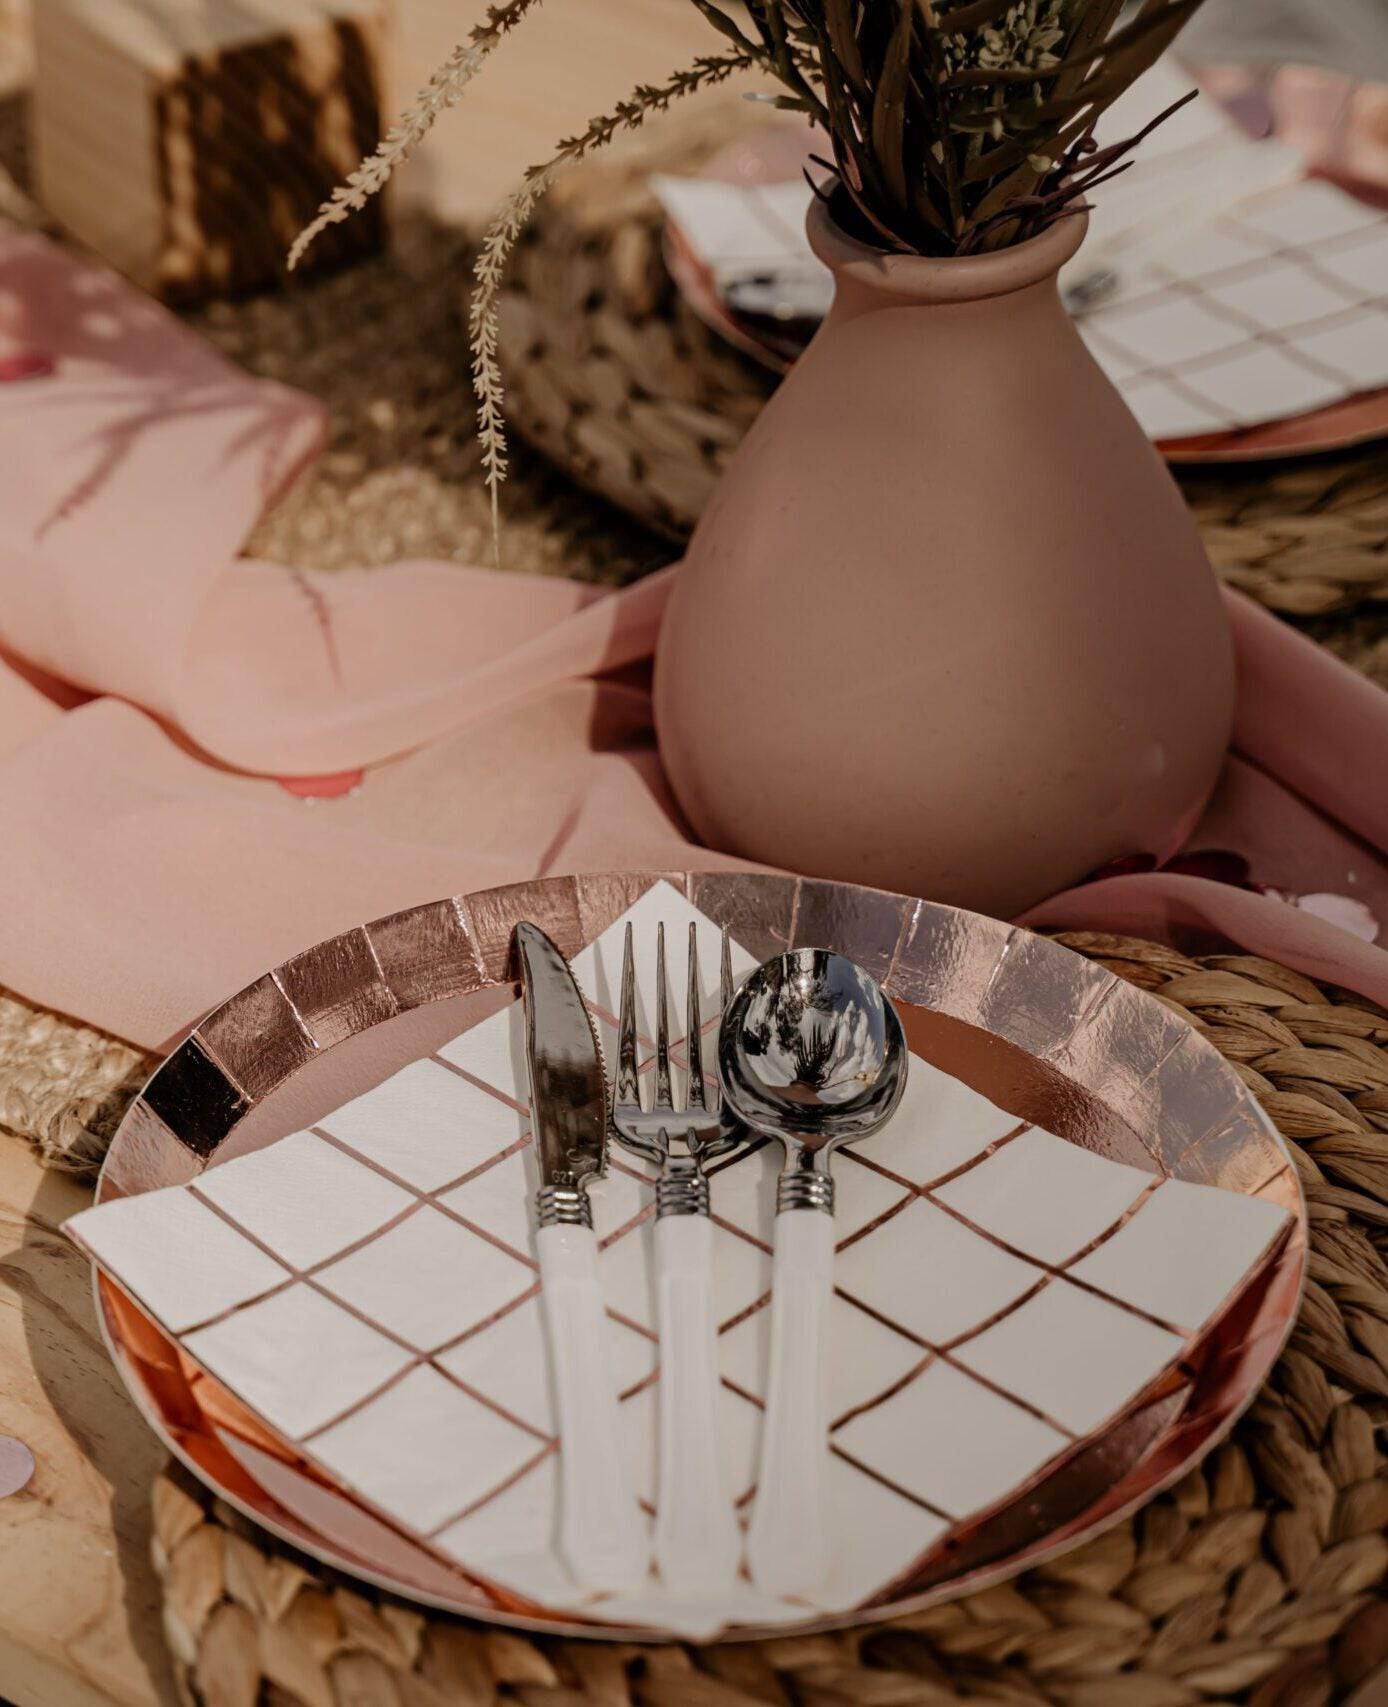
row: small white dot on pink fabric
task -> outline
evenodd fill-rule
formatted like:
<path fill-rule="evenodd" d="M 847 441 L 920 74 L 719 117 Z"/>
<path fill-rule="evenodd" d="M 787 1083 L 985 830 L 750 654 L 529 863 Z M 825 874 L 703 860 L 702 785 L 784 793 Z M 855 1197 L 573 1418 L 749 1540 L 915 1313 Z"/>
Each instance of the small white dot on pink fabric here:
<path fill-rule="evenodd" d="M 35 1470 L 35 1459 L 29 1448 L 15 1437 L 0 1434 L 0 1498 L 19 1492 L 30 1482 Z"/>

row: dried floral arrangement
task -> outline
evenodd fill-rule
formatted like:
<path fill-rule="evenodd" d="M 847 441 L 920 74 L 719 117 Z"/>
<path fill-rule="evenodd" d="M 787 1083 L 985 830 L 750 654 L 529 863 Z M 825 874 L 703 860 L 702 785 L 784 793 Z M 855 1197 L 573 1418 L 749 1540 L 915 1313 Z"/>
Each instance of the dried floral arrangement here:
<path fill-rule="evenodd" d="M 497 355 L 497 302 L 507 257 L 558 169 L 583 158 L 690 93 L 723 82 L 737 71 L 760 70 L 778 85 L 773 104 L 802 114 L 828 137 L 835 217 L 851 233 L 885 250 L 934 256 L 965 255 L 1018 243 L 1084 206 L 1086 193 L 1126 166 L 1124 158 L 1146 133 L 1100 149 L 1093 133 L 1104 112 L 1168 46 L 1202 0 L 1139 0 L 1125 9 L 1125 0 L 747 0 L 736 10 L 715 0 L 691 0 L 724 42 L 721 52 L 700 57 L 659 85 L 644 85 L 533 166 L 499 211 L 480 245 L 469 323 L 484 468 L 494 507 L 507 464 L 502 384 Z M 456 102 L 488 57 L 541 0 L 504 0 L 489 9 L 373 154 L 333 194 L 290 251 L 291 268 L 320 231 L 361 207 L 419 145 L 441 113 Z"/>

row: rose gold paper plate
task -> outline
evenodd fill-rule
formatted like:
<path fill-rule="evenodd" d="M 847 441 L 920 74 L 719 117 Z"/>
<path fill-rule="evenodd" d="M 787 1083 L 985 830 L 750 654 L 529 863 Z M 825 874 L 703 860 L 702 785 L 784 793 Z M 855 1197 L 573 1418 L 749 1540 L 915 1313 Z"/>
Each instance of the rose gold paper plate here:
<path fill-rule="evenodd" d="M 1309 413 L 1238 430 L 1163 441 L 1157 446 L 1169 462 L 1183 464 L 1257 462 L 1349 449 L 1388 436 L 1388 388 L 1355 395 Z"/>
<path fill-rule="evenodd" d="M 912 1050 L 1017 1116 L 1091 1151 L 1156 1173 L 1264 1198 L 1291 1212 L 1286 1232 L 1238 1286 L 1197 1340 L 1115 1418 L 970 1527 L 954 1531 L 866 1606 L 765 1634 L 886 1618 L 996 1582 L 1093 1536 L 1183 1474 L 1228 1432 L 1265 1377 L 1295 1321 L 1306 1257 L 1305 1211 L 1285 1147 L 1240 1079 L 1195 1031 L 1156 1001 L 1059 945 L 978 915 L 847 885 L 728 873 L 667 875 L 692 903 L 761 958 L 798 944 L 846 952 L 882 979 L 901 1008 Z M 521 918 L 539 921 L 570 956 L 592 941 L 660 878 L 638 873 L 550 879 L 414 908 L 320 944 L 257 981 L 207 1018 L 150 1081 L 116 1133 L 97 1192 L 100 1200 L 168 1186 L 307 1126 L 512 1001 L 511 930 Z M 475 1617 L 577 1635 L 658 1639 L 667 1633 L 561 1617 L 447 1566 L 337 1490 L 187 1358 L 109 1280 L 97 1279 L 100 1316 L 113 1356 L 136 1403 L 170 1449 L 215 1492 L 277 1536 L 327 1563 L 415 1600 Z"/>
<path fill-rule="evenodd" d="M 1182 465 L 1258 462 L 1344 450 L 1388 436 L 1388 387 L 1353 395 L 1305 413 L 1244 428 L 1155 441 L 1158 450 L 1171 463 Z M 809 331 L 777 330 L 770 321 L 754 321 L 735 312 L 719 293 L 712 272 L 698 257 L 677 221 L 667 217 L 663 238 L 663 255 L 667 269 L 679 292 L 700 320 L 732 346 L 773 373 L 786 374 L 805 347 Z M 715 181 L 746 184 L 780 183 L 800 176 L 804 166 L 804 133 L 794 126 L 772 124 L 734 140 L 707 161 L 699 176 Z M 1348 191 L 1364 196 L 1363 185 L 1344 185 Z"/>

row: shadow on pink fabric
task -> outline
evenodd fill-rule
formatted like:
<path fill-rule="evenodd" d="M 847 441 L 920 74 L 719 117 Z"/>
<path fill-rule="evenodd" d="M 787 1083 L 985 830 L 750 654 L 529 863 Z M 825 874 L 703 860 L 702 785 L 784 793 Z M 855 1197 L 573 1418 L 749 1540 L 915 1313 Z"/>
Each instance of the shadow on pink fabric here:
<path fill-rule="evenodd" d="M 0 915 L 0 980 L 27 998 L 157 1048 L 267 967 L 326 936 L 410 904 L 542 874 L 620 868 L 722 868 L 739 862 L 691 843 L 659 769 L 644 678 L 674 568 L 612 595 L 572 582 L 420 561 L 331 574 L 295 570 L 238 556 L 254 521 L 322 444 L 325 421 L 313 400 L 233 368 L 176 320 L 123 283 L 36 237 L 0 230 L 0 370 L 17 376 L 0 385 L 0 769 L 7 903 Z M 1260 885 L 1303 898 L 1315 890 L 1362 903 L 1371 930 L 1388 923 L 1388 697 L 1247 601 L 1229 596 L 1243 680 L 1234 759 L 1192 846 L 1243 850 Z M 1302 905 L 1199 877 L 1154 872 L 1106 878 L 1049 900 L 1026 921 L 1233 943 L 1388 1002 L 1388 954 Z"/>

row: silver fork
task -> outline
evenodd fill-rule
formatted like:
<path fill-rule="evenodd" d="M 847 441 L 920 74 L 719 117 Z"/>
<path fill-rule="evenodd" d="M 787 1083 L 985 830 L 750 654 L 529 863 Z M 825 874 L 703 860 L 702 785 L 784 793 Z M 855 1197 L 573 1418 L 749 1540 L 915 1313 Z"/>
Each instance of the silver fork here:
<path fill-rule="evenodd" d="M 699 1597 L 725 1591 L 736 1578 L 743 1544 L 732 1502 L 724 1486 L 719 1457 L 717 1345 L 712 1280 L 712 1239 L 706 1164 L 746 1141 L 745 1131 L 725 1110 L 715 1076 L 711 1085 L 704 1071 L 696 932 L 691 922 L 689 934 L 686 1015 L 687 1074 L 683 1109 L 675 1107 L 670 1059 L 664 924 L 657 928 L 656 1044 L 653 1100 L 649 1110 L 643 1105 L 638 1061 L 632 927 L 626 928 L 620 1005 L 618 1059 L 613 1091 L 612 1126 L 621 1144 L 658 1164 L 655 1237 L 657 1316 L 661 1354 L 658 1493 L 654 1553 L 663 1583 L 674 1593 Z M 723 933 L 720 990 L 724 1011 L 733 995 L 727 932 Z"/>

